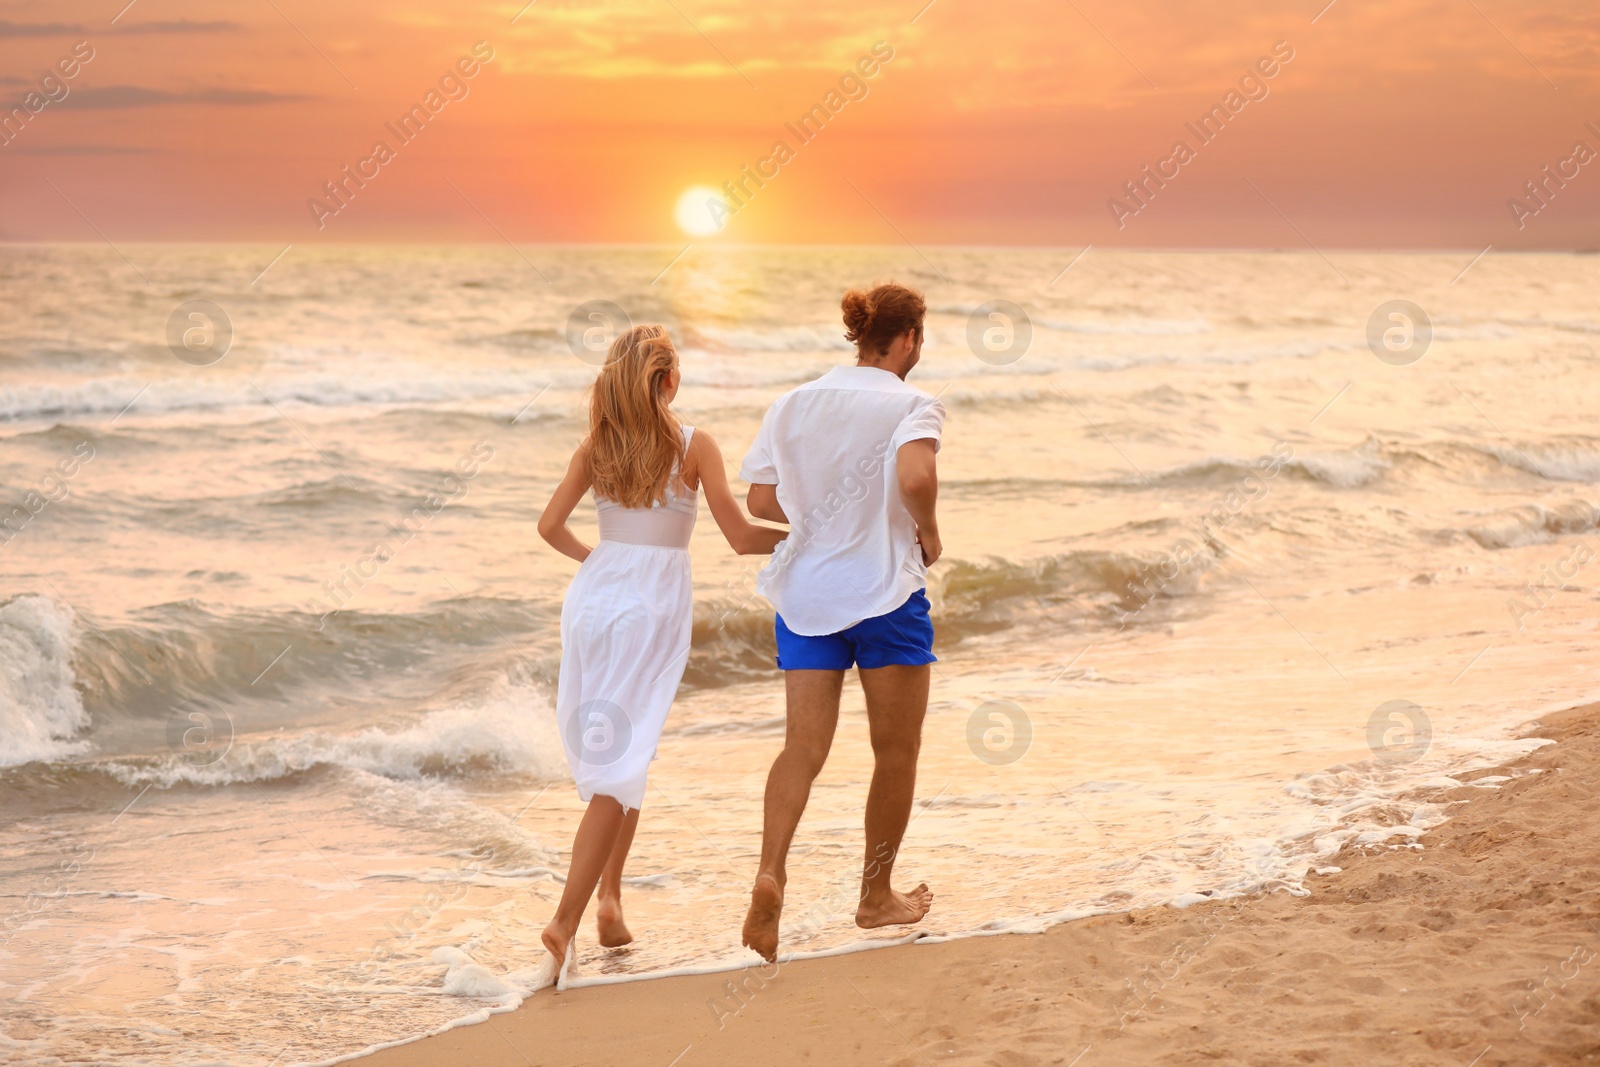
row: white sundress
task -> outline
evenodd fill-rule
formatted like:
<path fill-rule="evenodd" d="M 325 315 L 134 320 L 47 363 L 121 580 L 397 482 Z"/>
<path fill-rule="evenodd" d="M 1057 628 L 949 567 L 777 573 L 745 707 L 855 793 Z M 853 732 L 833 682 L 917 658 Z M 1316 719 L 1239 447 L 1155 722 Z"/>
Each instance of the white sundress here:
<path fill-rule="evenodd" d="M 597 795 L 611 796 L 627 810 L 642 807 L 648 769 L 687 663 L 692 633 L 692 583 L 688 546 L 697 515 L 698 493 L 682 489 L 674 476 L 664 503 L 647 508 L 627 508 L 595 495 L 601 540 L 581 565 L 568 590 L 561 614 L 562 656 L 558 683 L 557 718 L 565 753 L 582 801 Z M 693 427 L 683 427 L 685 449 L 692 437 Z"/>

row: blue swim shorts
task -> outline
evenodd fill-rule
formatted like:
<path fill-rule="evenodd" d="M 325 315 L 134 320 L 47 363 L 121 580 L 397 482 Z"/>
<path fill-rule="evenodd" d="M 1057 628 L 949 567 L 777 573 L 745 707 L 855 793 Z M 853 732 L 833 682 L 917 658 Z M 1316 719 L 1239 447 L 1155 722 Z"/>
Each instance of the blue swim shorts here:
<path fill-rule="evenodd" d="M 795 634 L 785 624 L 780 614 L 776 618 L 777 665 L 783 670 L 846 670 L 854 664 L 865 670 L 892 665 L 926 665 L 937 661 L 932 649 L 934 634 L 929 603 L 924 590 L 917 590 L 904 604 L 887 614 L 867 619 L 834 634 L 813 636 Z"/>

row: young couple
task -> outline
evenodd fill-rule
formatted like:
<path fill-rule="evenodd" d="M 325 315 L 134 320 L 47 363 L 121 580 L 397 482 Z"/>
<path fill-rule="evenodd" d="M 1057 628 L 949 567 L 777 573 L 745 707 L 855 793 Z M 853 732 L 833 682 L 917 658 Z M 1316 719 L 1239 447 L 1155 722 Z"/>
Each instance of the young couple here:
<path fill-rule="evenodd" d="M 865 694 L 875 766 L 865 810 L 866 845 L 857 924 L 865 929 L 921 921 L 934 901 L 926 884 L 900 893 L 889 882 L 911 809 L 933 651 L 925 571 L 942 554 L 936 519 L 936 461 L 945 410 L 937 401 L 903 381 L 920 358 L 925 307 L 921 294 L 892 284 L 842 298 L 846 338 L 857 345 L 857 360 L 781 396 L 768 411 L 741 469 L 751 516 L 791 526 L 788 532 L 752 523 L 742 515 L 728 483 L 721 452 L 707 433 L 682 425 L 669 408 L 681 382 L 677 353 L 663 326 L 636 326 L 615 340 L 593 389 L 589 430 L 538 524 L 550 545 L 581 563 L 563 605 L 557 716 L 567 758 L 586 810 L 576 834 L 563 897 L 542 938 L 560 975 L 571 962 L 576 931 L 598 883 L 597 925 L 601 946 L 631 942 L 621 909 L 621 879 L 645 794 L 647 772 L 689 656 L 693 614 L 688 546 L 701 488 L 720 531 L 737 554 L 772 554 L 757 587 L 776 607 L 777 664 L 786 681 L 787 737 L 767 780 L 761 855 L 742 940 L 769 962 L 776 960 L 789 846 L 835 734 L 844 674 L 855 665 Z M 591 550 L 566 525 L 576 504 L 593 490 L 601 539 Z"/>

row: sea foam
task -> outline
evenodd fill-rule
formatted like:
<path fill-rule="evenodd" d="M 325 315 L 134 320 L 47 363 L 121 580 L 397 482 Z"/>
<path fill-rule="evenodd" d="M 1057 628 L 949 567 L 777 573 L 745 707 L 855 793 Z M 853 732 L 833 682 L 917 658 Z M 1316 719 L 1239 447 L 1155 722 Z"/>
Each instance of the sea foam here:
<path fill-rule="evenodd" d="M 164 788 L 181 783 L 210 786 L 275 780 L 325 766 L 359 771 L 389 779 L 417 779 L 427 776 L 455 776 L 481 772 L 520 772 L 553 779 L 563 773 L 561 749 L 546 696 L 528 687 L 511 686 L 484 700 L 433 710 L 409 725 L 392 728 L 372 726 L 349 735 L 310 731 L 288 736 L 237 740 L 226 754 L 212 762 L 201 762 L 178 754 L 147 759 L 110 759 L 97 766 L 128 786 L 152 784 Z"/>
<path fill-rule="evenodd" d="M 89 716 L 75 687 L 71 661 L 75 640 L 75 624 L 71 612 L 43 596 L 22 595 L 0 604 L 0 767 L 67 758 L 84 753 L 89 742 L 75 737 L 89 725 Z"/>

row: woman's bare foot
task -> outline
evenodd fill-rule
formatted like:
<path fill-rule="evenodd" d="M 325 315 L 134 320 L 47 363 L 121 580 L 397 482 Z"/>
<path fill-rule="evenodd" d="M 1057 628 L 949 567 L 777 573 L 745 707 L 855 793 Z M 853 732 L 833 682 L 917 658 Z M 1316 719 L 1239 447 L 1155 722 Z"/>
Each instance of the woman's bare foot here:
<path fill-rule="evenodd" d="M 602 897 L 598 899 L 596 919 L 599 944 L 607 948 L 621 947 L 632 942 L 634 938 L 624 922 L 620 897 Z"/>
<path fill-rule="evenodd" d="M 565 964 L 567 953 L 575 932 L 563 929 L 553 920 L 545 929 L 542 934 L 541 939 L 544 946 L 556 960 L 556 971 L 558 975 Z"/>
<path fill-rule="evenodd" d="M 752 899 L 743 928 L 742 943 L 755 951 L 769 962 L 775 962 L 778 945 L 779 920 L 781 915 L 783 899 L 782 889 L 772 875 L 763 873 L 757 876 L 752 892 Z"/>
<path fill-rule="evenodd" d="M 892 925 L 916 923 L 926 916 L 933 903 L 933 894 L 924 882 L 908 893 L 889 890 L 883 895 L 864 897 L 858 909 L 856 922 L 859 927 L 869 929 Z"/>

